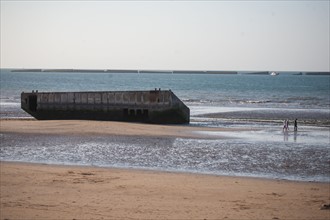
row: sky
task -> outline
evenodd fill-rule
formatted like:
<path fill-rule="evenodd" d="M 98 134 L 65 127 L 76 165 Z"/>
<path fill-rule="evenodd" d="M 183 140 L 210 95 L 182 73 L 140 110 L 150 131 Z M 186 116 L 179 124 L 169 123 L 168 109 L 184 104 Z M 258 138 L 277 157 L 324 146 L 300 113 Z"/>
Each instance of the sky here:
<path fill-rule="evenodd" d="M 33 1 L 1 0 L 1 68 L 53 68 L 118 69 L 169 70 L 209 70 L 266 71 L 330 71 L 329 0 L 321 1 Z"/>

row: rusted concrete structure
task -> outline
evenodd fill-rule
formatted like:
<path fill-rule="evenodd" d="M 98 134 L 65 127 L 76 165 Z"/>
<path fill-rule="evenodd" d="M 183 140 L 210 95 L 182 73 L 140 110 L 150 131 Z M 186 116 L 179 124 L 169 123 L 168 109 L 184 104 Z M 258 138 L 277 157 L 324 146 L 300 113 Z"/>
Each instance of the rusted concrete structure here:
<path fill-rule="evenodd" d="M 28 113 L 37 119 L 42 120 L 84 119 L 89 120 L 127 121 L 131 121 L 151 123 L 170 124 L 178 124 L 189 123 L 190 111 L 188 107 L 170 90 L 161 90 L 156 89 L 149 91 L 111 91 L 89 92 L 35 92 L 29 93 L 21 92 L 21 108 Z"/>

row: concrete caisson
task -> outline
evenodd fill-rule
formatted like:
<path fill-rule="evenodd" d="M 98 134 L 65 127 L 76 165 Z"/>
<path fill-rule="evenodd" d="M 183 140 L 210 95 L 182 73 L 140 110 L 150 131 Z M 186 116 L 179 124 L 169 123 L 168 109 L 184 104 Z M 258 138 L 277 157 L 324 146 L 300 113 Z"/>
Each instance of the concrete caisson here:
<path fill-rule="evenodd" d="M 104 91 L 82 92 L 33 92 L 29 93 L 21 92 L 21 108 L 28 113 L 37 119 L 42 120 L 63 120 L 67 119 L 92 120 L 121 121 L 129 121 L 164 124 L 180 124 L 189 123 L 190 117 L 190 109 L 170 90 L 164 90 L 157 89 L 149 91 Z"/>

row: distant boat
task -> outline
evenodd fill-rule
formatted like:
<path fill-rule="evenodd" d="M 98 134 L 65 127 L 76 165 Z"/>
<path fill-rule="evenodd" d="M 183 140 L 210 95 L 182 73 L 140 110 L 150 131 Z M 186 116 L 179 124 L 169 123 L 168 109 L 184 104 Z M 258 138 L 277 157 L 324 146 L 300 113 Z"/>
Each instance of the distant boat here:
<path fill-rule="evenodd" d="M 270 73 L 271 76 L 275 76 L 279 75 L 279 73 L 274 71 Z"/>

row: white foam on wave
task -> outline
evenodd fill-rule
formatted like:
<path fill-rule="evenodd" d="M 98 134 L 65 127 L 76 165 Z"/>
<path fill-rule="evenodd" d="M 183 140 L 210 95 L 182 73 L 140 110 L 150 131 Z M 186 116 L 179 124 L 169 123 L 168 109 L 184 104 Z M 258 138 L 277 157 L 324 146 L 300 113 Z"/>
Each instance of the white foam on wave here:
<path fill-rule="evenodd" d="M 191 116 L 193 116 L 205 114 L 222 113 L 232 112 L 253 111 L 263 111 L 278 112 L 282 111 L 287 112 L 302 112 L 300 113 L 309 112 L 314 112 L 329 113 L 330 115 L 330 110 L 328 109 L 323 109 L 317 108 L 313 109 L 295 108 L 271 108 L 251 107 L 229 107 L 209 106 L 201 106 L 189 105 L 190 111 Z"/>
<path fill-rule="evenodd" d="M 252 111 L 261 110 L 265 110 L 268 108 L 264 108 L 240 107 L 228 107 L 210 106 L 197 106 L 191 105 L 193 106 L 187 106 L 190 108 L 190 112 L 191 116 L 195 116 L 204 114 L 223 113 L 227 112 L 246 111 Z"/>
<path fill-rule="evenodd" d="M 20 107 L 21 103 L 13 102 L 2 102 L 1 100 L 0 105 L 3 106 L 7 106 Z"/>

